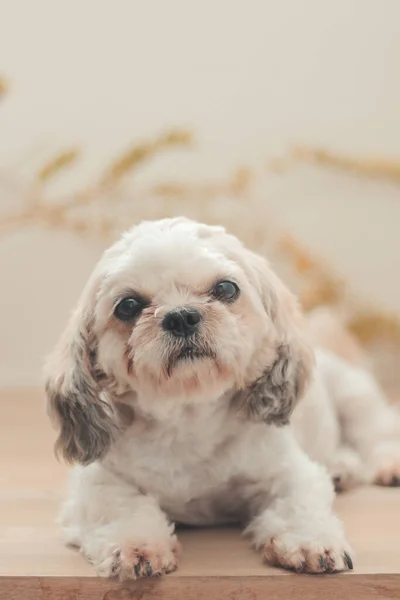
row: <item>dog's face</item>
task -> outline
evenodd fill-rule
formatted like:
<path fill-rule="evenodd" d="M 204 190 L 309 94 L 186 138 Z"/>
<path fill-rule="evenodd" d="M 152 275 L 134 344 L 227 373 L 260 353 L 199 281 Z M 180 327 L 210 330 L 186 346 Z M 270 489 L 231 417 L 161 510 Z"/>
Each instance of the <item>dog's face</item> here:
<path fill-rule="evenodd" d="M 130 231 L 104 254 L 84 292 L 79 305 L 49 367 L 48 393 L 51 411 L 56 415 L 61 427 L 59 446 L 67 459 L 88 462 L 104 455 L 115 435 L 111 404 L 120 394 L 133 391 L 140 410 L 161 419 L 164 407 L 171 403 L 194 403 L 214 401 L 230 391 L 237 407 L 244 409 L 248 417 L 281 424 L 286 422 L 296 400 L 303 392 L 311 366 L 311 352 L 304 342 L 300 329 L 300 318 L 295 301 L 264 260 L 244 248 L 237 239 L 225 233 L 222 228 L 203 225 L 184 219 L 168 219 L 143 223 Z M 102 392 L 108 392 L 108 404 L 104 403 Z"/>
<path fill-rule="evenodd" d="M 244 386 L 250 362 L 256 360 L 264 341 L 264 353 L 271 353 L 273 330 L 271 321 L 266 319 L 262 299 L 251 276 L 237 258 L 241 253 L 236 241 L 220 231 L 188 221 L 143 223 L 122 241 L 120 255 L 107 263 L 97 295 L 93 313 L 93 331 L 97 341 L 97 360 L 100 367 L 108 375 L 146 397 L 147 402 L 163 402 L 168 398 L 198 401 L 214 398 L 229 388 Z"/>

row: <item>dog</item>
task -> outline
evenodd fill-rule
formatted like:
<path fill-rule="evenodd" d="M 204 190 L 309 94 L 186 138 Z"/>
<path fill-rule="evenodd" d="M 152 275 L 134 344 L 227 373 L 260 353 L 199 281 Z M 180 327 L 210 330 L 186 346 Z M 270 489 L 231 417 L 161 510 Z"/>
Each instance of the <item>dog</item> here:
<path fill-rule="evenodd" d="M 177 568 L 180 552 L 174 524 L 199 526 L 238 522 L 269 564 L 307 573 L 331 573 L 353 569 L 352 552 L 339 519 L 333 514 L 334 489 L 332 479 L 342 487 L 365 482 L 400 483 L 400 419 L 366 369 L 310 342 L 312 328 L 301 313 L 296 299 L 279 279 L 265 259 L 253 253 L 221 227 L 204 225 L 182 217 L 144 222 L 132 228 L 104 253 L 88 282 L 66 330 L 48 362 L 46 387 L 49 413 L 59 430 L 55 451 L 68 462 L 79 464 L 72 469 L 69 495 L 61 517 L 67 543 L 79 547 L 101 576 L 133 579 L 169 573 Z"/>

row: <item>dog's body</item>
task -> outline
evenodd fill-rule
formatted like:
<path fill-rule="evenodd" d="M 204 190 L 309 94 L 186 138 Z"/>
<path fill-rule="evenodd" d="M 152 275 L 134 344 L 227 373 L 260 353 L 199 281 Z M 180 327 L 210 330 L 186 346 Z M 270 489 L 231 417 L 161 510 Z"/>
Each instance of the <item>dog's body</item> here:
<path fill-rule="evenodd" d="M 400 462 L 399 417 L 387 403 L 373 379 L 363 367 L 349 363 L 326 349 L 316 351 L 316 367 L 296 302 L 265 262 L 220 229 L 181 219 L 141 224 L 106 253 L 83 294 L 81 303 L 49 367 L 48 393 L 51 412 L 62 427 L 58 447 L 68 459 L 84 463 L 73 471 L 70 495 L 62 515 L 67 541 L 80 547 L 102 575 L 126 578 L 169 572 L 177 567 L 178 544 L 171 522 L 201 525 L 240 521 L 271 563 L 307 572 L 330 572 L 353 567 L 340 521 L 332 514 L 333 490 L 331 476 L 342 486 L 381 479 L 382 483 L 395 483 Z"/>
<path fill-rule="evenodd" d="M 318 347 L 315 351 L 317 376 L 320 380 L 317 394 L 306 394 L 304 399 L 296 408 L 292 417 L 292 424 L 297 440 L 310 457 L 325 466 L 332 477 L 339 491 L 361 484 L 373 484 L 393 486 L 400 486 L 400 414 L 388 401 L 374 378 L 363 364 L 354 364 L 345 360 L 330 350 Z M 341 326 L 337 323 L 339 331 Z"/>

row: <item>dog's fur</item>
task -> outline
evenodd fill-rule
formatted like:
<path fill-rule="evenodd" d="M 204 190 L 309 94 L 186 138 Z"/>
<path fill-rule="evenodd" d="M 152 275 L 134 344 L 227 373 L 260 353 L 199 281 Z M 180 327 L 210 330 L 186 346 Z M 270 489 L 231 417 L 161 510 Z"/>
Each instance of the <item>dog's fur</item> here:
<path fill-rule="evenodd" d="M 70 496 L 61 515 L 68 543 L 79 546 L 101 575 L 131 578 L 173 571 L 177 567 L 178 545 L 173 522 L 200 525 L 237 521 L 244 522 L 248 534 L 270 563 L 305 572 L 333 572 L 352 568 L 351 554 L 340 521 L 331 513 L 334 493 L 331 477 L 342 486 L 363 482 L 395 483 L 400 481 L 400 418 L 386 401 L 371 375 L 362 367 L 316 347 L 316 359 L 307 338 L 307 327 L 295 300 L 264 259 L 250 252 L 224 230 L 181 218 L 145 222 L 127 232 L 101 259 L 84 291 L 77 308 L 47 367 L 48 410 L 60 429 L 56 449 L 67 461 L 82 463 L 73 469 Z M 176 338 L 162 328 L 163 319 L 170 310 L 196 308 L 202 317 L 198 333 L 190 339 Z M 113 315 L 117 302 L 126 297 L 141 297 L 145 307 L 133 323 L 122 322 Z M 236 301 L 226 302 L 213 296 L 212 289 L 219 280 L 232 280 L 241 291 Z M 191 344 L 186 359 L 179 358 L 186 344 Z"/>

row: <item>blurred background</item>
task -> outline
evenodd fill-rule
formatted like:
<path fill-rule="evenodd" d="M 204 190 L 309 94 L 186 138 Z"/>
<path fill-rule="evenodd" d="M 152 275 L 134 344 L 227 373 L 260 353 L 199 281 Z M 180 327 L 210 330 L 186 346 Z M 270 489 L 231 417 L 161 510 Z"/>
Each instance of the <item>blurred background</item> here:
<path fill-rule="evenodd" d="M 230 0 L 108 1 L 0 0 L 0 387 L 40 385 L 42 360 L 54 344 L 99 254 L 122 230 L 143 219 L 182 214 L 226 226 L 255 249 L 269 256 L 281 276 L 298 292 L 306 311 L 325 303 L 333 305 L 367 349 L 381 379 L 391 385 L 399 376 L 396 369 L 400 335 L 400 34 L 400 2 L 396 0 L 301 0 Z"/>

